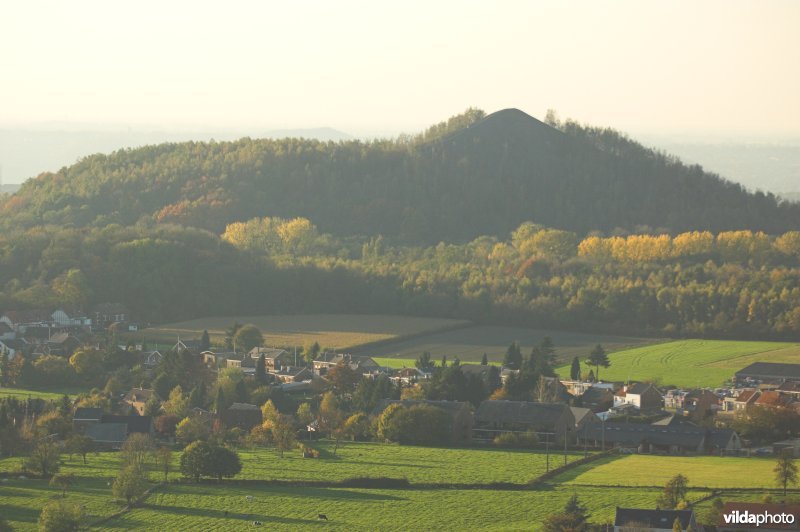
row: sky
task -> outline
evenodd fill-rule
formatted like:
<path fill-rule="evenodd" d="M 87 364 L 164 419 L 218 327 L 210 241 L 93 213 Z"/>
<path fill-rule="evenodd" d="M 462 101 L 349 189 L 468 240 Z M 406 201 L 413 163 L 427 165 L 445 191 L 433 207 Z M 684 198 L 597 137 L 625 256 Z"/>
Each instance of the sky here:
<path fill-rule="evenodd" d="M 143 1 L 28 1 L 4 2 L 0 10 L 0 127 L 54 123 L 189 128 L 299 128 L 328 126 L 360 136 L 414 132 L 474 105 L 489 112 L 513 106 L 541 118 L 549 108 L 581 122 L 655 135 L 799 137 L 800 125 L 800 2 L 792 0 L 643 2 L 635 1 L 384 1 Z"/>

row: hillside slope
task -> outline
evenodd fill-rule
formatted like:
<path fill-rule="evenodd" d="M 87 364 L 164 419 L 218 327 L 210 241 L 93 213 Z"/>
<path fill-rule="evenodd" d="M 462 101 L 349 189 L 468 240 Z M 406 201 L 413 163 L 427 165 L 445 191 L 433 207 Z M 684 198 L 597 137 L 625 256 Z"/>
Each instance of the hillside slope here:
<path fill-rule="evenodd" d="M 678 231 L 701 229 L 716 231 L 747 228 L 775 233 L 800 228 L 800 206 L 780 203 L 770 195 L 748 193 L 741 187 L 644 147 L 610 130 L 586 128 L 569 122 L 558 130 L 512 108 L 492 114 L 446 136 L 426 141 L 325 142 L 295 139 L 165 144 L 88 157 L 70 167 L 29 180 L 17 194 L 0 204 L 5 227 L 30 227 L 44 222 L 79 226 L 134 223 L 142 218 L 195 226 L 220 232 L 228 222 L 260 216 L 307 217 L 325 231 L 340 235 L 380 233 L 410 242 L 462 241 L 484 234 L 502 236 L 525 220 L 584 233 L 592 230 L 635 229 L 642 226 Z"/>

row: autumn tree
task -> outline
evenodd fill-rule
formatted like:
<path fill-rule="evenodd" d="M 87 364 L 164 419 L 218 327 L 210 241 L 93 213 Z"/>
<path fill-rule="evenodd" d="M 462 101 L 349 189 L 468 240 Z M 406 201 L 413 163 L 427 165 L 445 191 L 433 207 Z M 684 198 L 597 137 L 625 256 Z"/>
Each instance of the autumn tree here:
<path fill-rule="evenodd" d="M 118 499 L 124 499 L 129 507 L 136 504 L 146 492 L 148 485 L 147 473 L 142 465 L 134 462 L 126 464 L 115 478 L 112 487 L 112 494 Z"/>
<path fill-rule="evenodd" d="M 786 495 L 788 486 L 791 485 L 796 484 L 798 480 L 798 470 L 797 466 L 794 462 L 793 449 L 784 449 L 780 454 L 774 469 L 776 482 L 778 486 L 782 487 L 784 496 Z"/>

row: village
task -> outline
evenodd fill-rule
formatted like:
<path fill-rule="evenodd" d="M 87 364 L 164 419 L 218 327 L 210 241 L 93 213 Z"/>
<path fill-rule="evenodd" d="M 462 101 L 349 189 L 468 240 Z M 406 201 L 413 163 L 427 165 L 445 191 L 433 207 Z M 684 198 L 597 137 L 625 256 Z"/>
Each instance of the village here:
<path fill-rule="evenodd" d="M 49 373 L 62 382 L 73 371 L 73 381 L 94 388 L 73 400 L 64 398 L 57 415 L 43 401 L 11 401 L 4 411 L 24 448 L 23 425 L 45 426 L 47 435 L 65 442 L 78 441 L 94 451 L 123 449 L 134 434 L 174 447 L 212 439 L 224 445 L 275 445 L 287 450 L 299 444 L 310 459 L 316 455 L 309 444 L 320 438 L 385 441 L 416 445 L 543 449 L 547 454 L 547 471 L 557 468 L 557 453 L 583 452 L 585 457 L 610 453 L 685 456 L 800 456 L 800 364 L 756 362 L 740 369 L 728 385 L 711 389 L 678 389 L 647 382 L 607 382 L 593 379 L 568 379 L 553 375 L 547 363 L 544 346 L 519 367 L 441 361 L 439 367 L 424 353 L 413 367 L 393 368 L 382 366 L 369 356 L 327 351 L 317 345 L 309 349 L 270 347 L 252 326 L 237 326 L 228 346 L 211 346 L 208 338 L 179 338 L 168 349 L 147 349 L 147 345 L 115 343 L 121 333 L 139 329 L 122 304 L 100 304 L 86 315 L 61 308 L 50 311 L 4 312 L 0 318 L 0 348 L 3 354 L 2 385 L 47 383 Z M 690 508 L 619 508 L 618 522 L 653 522 L 649 530 L 670 529 L 676 519 L 695 530 L 701 529 Z M 7 455 L 23 451 L 6 435 L 1 451 Z M 525 401 L 513 389 L 525 388 Z"/>

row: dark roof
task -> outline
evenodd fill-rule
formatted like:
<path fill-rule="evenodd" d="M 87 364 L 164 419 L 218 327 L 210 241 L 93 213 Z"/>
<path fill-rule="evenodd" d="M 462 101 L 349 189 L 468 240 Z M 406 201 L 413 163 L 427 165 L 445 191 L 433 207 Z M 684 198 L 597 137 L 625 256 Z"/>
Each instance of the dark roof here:
<path fill-rule="evenodd" d="M 616 527 L 624 527 L 629 524 L 638 523 L 644 524 L 647 528 L 671 529 L 676 518 L 680 519 L 682 529 L 686 530 L 692 520 L 693 514 L 693 510 L 656 510 L 632 508 L 621 508 L 617 507 L 614 525 Z"/>
<path fill-rule="evenodd" d="M 95 313 L 111 315 L 124 314 L 128 312 L 126 307 L 120 303 L 108 302 L 110 303 L 102 303 L 98 304 L 93 307 L 93 312 Z"/>
<path fill-rule="evenodd" d="M 579 407 L 569 407 L 575 419 L 576 426 L 580 424 L 583 419 L 588 416 L 589 419 L 593 418 L 598 421 L 599 419 L 589 408 Z"/>
<path fill-rule="evenodd" d="M 122 423 L 126 424 L 127 428 L 129 434 L 134 432 L 143 433 L 150 433 L 152 428 L 152 418 L 149 416 L 133 416 L 111 415 L 103 415 L 100 424 L 110 424 Z"/>
<path fill-rule="evenodd" d="M 40 309 L 35 309 L 33 310 L 9 310 L 1 314 L 6 316 L 15 324 L 19 324 L 43 322 L 47 322 L 52 321 L 52 314 L 46 310 Z"/>
<path fill-rule="evenodd" d="M 104 412 L 102 408 L 92 408 L 80 407 L 75 410 L 73 417 L 73 421 L 78 420 L 95 420 L 99 421 L 102 417 Z"/>
<path fill-rule="evenodd" d="M 567 410 L 571 413 L 567 404 L 559 403 L 544 403 L 513 401 L 496 401 L 488 400 L 482 402 L 475 414 L 476 423 L 505 423 L 524 424 L 536 426 L 554 426 Z"/>
<path fill-rule="evenodd" d="M 756 362 L 735 373 L 737 378 L 750 377 L 764 377 L 784 379 L 800 379 L 800 364 L 759 362 Z"/>
<path fill-rule="evenodd" d="M 683 417 L 674 415 L 674 414 L 661 419 L 654 422 L 650 425 L 657 426 L 665 426 L 672 427 L 682 425 L 686 425 L 696 427 L 696 425 L 690 421 Z"/>
<path fill-rule="evenodd" d="M 125 441 L 129 432 L 127 423 L 101 423 L 90 425 L 86 430 L 86 436 L 97 442 L 106 443 L 121 443 Z"/>
<path fill-rule="evenodd" d="M 790 393 L 800 393 L 800 380 L 796 381 L 792 380 L 787 380 L 776 389 L 781 392 Z"/>
<path fill-rule="evenodd" d="M 637 446 L 644 442 L 655 445 L 674 446 L 698 449 L 705 439 L 706 444 L 725 448 L 735 432 L 730 429 L 709 429 L 688 423 L 680 423 L 668 426 L 618 422 L 607 422 L 603 424 L 586 424 L 580 432 L 580 437 L 599 441 L 604 439 L 608 443 L 614 443 Z"/>
<path fill-rule="evenodd" d="M 234 402 L 227 410 L 248 410 L 252 411 L 261 409 L 257 406 L 252 404 L 242 403 L 238 403 Z"/>
<path fill-rule="evenodd" d="M 648 389 L 652 388 L 656 390 L 656 392 L 661 393 L 650 383 L 638 383 L 628 386 L 626 393 L 629 394 L 640 395 L 647 391 Z"/>
<path fill-rule="evenodd" d="M 599 403 L 605 403 L 603 402 L 613 403 L 613 393 L 610 389 L 591 386 L 581 396 L 582 400 L 584 404 Z"/>
<path fill-rule="evenodd" d="M 4 322 L 0 322 L 0 334 L 4 334 L 9 332 L 12 331 L 11 327 L 7 324 Z"/>

